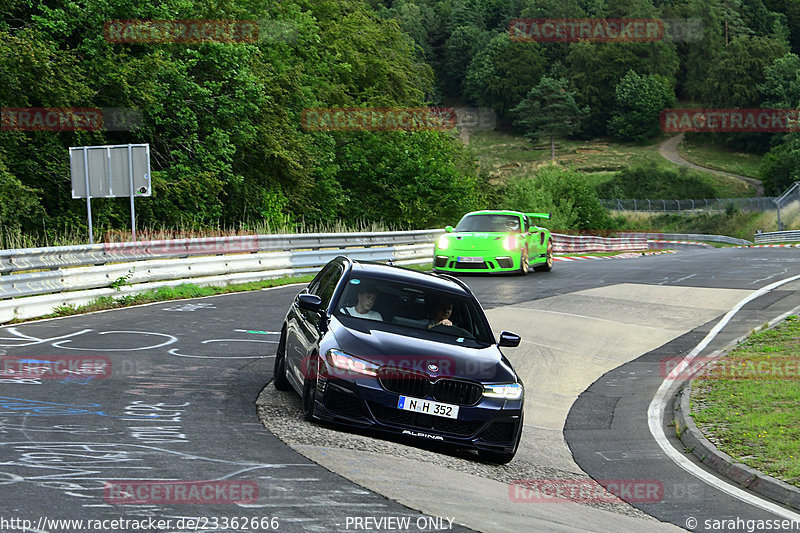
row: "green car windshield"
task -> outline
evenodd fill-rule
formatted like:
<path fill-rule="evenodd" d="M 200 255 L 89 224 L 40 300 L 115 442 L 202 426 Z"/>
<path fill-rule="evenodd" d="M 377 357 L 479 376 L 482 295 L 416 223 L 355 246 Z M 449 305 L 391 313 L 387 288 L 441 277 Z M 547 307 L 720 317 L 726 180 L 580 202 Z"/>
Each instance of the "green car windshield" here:
<path fill-rule="evenodd" d="M 478 214 L 466 216 L 461 219 L 455 229 L 456 232 L 520 232 L 520 218 L 514 215 L 498 214 Z"/>

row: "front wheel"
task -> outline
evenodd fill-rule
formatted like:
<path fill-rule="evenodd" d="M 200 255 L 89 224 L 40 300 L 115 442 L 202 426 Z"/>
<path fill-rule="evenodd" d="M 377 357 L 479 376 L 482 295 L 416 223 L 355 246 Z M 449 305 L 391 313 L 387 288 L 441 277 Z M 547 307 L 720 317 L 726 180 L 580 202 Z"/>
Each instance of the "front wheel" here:
<path fill-rule="evenodd" d="M 291 385 L 286 376 L 285 347 L 286 345 L 285 330 L 281 335 L 275 359 L 273 375 L 273 382 L 276 389 L 280 391 L 287 391 L 291 390 Z"/>
<path fill-rule="evenodd" d="M 529 255 L 527 247 L 521 252 L 520 265 L 519 274 L 523 276 L 527 275 L 529 271 Z"/>
<path fill-rule="evenodd" d="M 304 420 L 311 422 L 315 420 L 314 413 L 316 400 L 317 380 L 317 374 L 319 370 L 318 361 L 315 357 L 313 362 L 306 371 L 303 386 L 301 402 L 301 407 Z M 312 365 L 316 367 L 313 372 L 309 370 Z"/>
<path fill-rule="evenodd" d="M 548 272 L 552 270 L 554 262 L 553 255 L 553 250 L 552 239 L 548 241 L 546 252 L 546 261 L 544 264 L 534 267 L 534 271 Z"/>

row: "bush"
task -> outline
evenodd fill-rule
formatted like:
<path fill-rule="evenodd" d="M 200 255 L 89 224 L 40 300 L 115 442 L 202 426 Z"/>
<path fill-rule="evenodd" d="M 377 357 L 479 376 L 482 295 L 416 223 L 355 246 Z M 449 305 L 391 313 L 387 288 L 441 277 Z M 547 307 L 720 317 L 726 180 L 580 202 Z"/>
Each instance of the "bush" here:
<path fill-rule="evenodd" d="M 618 176 L 603 184 L 598 189 L 599 196 L 607 199 L 620 198 L 664 198 L 687 199 L 710 198 L 716 197 L 716 189 L 702 177 L 685 168 L 675 169 L 660 166 L 654 162 L 649 162 L 642 165 L 623 169 Z"/>
<path fill-rule="evenodd" d="M 567 169 L 554 165 L 549 165 L 539 170 L 532 178 L 526 177 L 511 181 L 506 187 L 502 195 L 502 203 L 505 208 L 528 212 L 551 212 L 551 219 L 547 225 L 552 228 L 561 230 L 572 229 L 613 229 L 619 224 L 611 217 L 606 209 L 602 206 L 594 189 L 586 183 L 584 175 L 571 169 Z"/>

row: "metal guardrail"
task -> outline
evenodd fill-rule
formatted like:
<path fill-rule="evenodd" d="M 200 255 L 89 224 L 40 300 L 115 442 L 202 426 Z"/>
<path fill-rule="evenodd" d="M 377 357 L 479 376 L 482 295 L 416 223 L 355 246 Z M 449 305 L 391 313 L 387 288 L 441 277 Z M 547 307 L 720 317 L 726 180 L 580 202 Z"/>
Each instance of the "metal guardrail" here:
<path fill-rule="evenodd" d="M 754 242 L 757 244 L 782 243 L 791 242 L 800 242 L 800 230 L 795 230 L 793 231 L 765 232 L 754 234 Z"/>
<path fill-rule="evenodd" d="M 742 239 L 722 235 L 700 234 L 659 233 L 627 232 L 620 234 L 623 236 L 644 236 L 648 239 L 663 240 L 686 241 L 699 241 L 716 242 L 728 244 L 745 246 L 754 244 L 752 242 Z"/>
<path fill-rule="evenodd" d="M 770 197 L 754 197 L 752 198 L 725 198 L 703 199 L 609 199 L 601 200 L 601 204 L 607 209 L 615 211 L 650 212 L 659 213 L 694 214 L 698 212 L 724 212 L 728 209 L 734 208 L 746 212 L 762 212 L 776 210 L 776 198 Z"/>
<path fill-rule="evenodd" d="M 583 236 L 569 235 L 552 233 L 554 253 L 591 252 L 634 251 L 642 251 L 647 249 L 647 237 L 636 234 L 625 235 L 619 238 L 608 238 L 593 236 Z"/>
<path fill-rule="evenodd" d="M 189 282 L 198 285 L 222 285 L 251 282 L 281 277 L 313 273 L 336 256 L 344 254 L 359 260 L 390 261 L 399 265 L 425 263 L 432 259 L 433 243 L 361 248 L 330 248 L 318 250 L 301 250 L 178 259 L 162 259 L 140 262 L 117 263 L 92 267 L 65 268 L 54 271 L 7 275 L 0 278 L 0 301 L 0 323 L 15 319 L 35 318 L 52 312 L 56 307 L 64 305 L 80 305 L 102 296 L 119 297 L 163 286 L 173 286 Z M 115 288 L 110 286 L 116 281 Z"/>
<path fill-rule="evenodd" d="M 432 243 L 444 230 L 419 230 L 415 231 L 363 233 L 262 235 L 147 241 L 22 249 L 0 250 L 0 275 L 24 271 L 57 269 L 67 267 L 96 265 L 133 261 L 201 256 L 309 249 L 364 247 Z"/>

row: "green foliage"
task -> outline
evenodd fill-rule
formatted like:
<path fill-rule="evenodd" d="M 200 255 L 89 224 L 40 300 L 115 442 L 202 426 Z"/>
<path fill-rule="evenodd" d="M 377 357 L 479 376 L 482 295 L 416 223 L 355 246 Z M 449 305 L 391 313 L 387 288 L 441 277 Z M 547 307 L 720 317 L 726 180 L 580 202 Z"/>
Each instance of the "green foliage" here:
<path fill-rule="evenodd" d="M 671 87 L 666 79 L 660 76 L 652 75 L 640 76 L 631 69 L 618 83 L 615 90 L 615 109 L 614 114 L 608 126 L 611 133 L 624 140 L 637 141 L 643 141 L 660 134 L 659 116 L 662 110 L 672 106 L 676 100 Z"/>
<path fill-rule="evenodd" d="M 474 58 L 469 66 L 466 78 L 464 96 L 473 104 L 490 107 L 502 117 L 508 118 L 513 107 L 517 105 L 539 81 L 544 72 L 545 58 L 541 47 L 538 43 L 511 41 L 507 30 L 496 35 Z"/>
<path fill-rule="evenodd" d="M 793 53 L 788 53 L 783 56 L 775 59 L 773 63 L 764 68 L 764 83 L 760 84 L 758 88 L 762 97 L 762 105 L 766 107 L 787 108 L 794 108 L 800 105 L 800 57 Z"/>
<path fill-rule="evenodd" d="M 601 43 L 579 42 L 570 44 L 566 62 L 570 80 L 578 91 L 577 103 L 582 106 L 588 105 L 592 111 L 584 124 L 583 131 L 586 135 L 601 136 L 606 134 L 606 127 L 613 111 L 616 85 L 630 69 L 644 76 L 651 74 L 662 76 L 668 80 L 673 80 L 678 69 L 679 62 L 674 43 L 662 41 L 654 42 Z"/>
<path fill-rule="evenodd" d="M 765 194 L 776 196 L 781 194 L 796 181 L 800 181 L 800 138 L 797 133 L 787 134 L 787 140 L 783 143 L 772 148 L 763 158 L 760 169 L 760 178 L 764 186 Z"/>
<path fill-rule="evenodd" d="M 32 226 L 43 213 L 38 197 L 39 191 L 27 187 L 6 168 L 0 152 L 0 200 L 0 248 L 6 248 L 10 246 L 6 240 L 20 233 L 23 226 Z"/>
<path fill-rule="evenodd" d="M 478 52 L 484 48 L 492 37 L 491 33 L 474 26 L 460 26 L 454 29 L 444 45 L 444 57 L 440 77 L 442 86 L 445 93 L 451 95 L 458 95 L 462 94 L 469 65 Z"/>
<path fill-rule="evenodd" d="M 599 187 L 598 194 L 604 198 L 632 198 L 643 199 L 647 198 L 658 199 L 662 198 L 691 199 L 714 198 L 716 194 L 714 187 L 700 178 L 697 174 L 690 171 L 685 167 L 677 169 L 661 166 L 651 161 L 639 166 L 629 167 L 621 170 L 617 176 Z"/>
<path fill-rule="evenodd" d="M 552 217 L 548 224 L 550 228 L 561 230 L 574 229 L 612 229 L 618 224 L 602 206 L 594 189 L 586 183 L 583 175 L 571 169 L 565 169 L 552 164 L 540 169 L 534 176 L 516 179 L 507 185 L 502 196 L 502 208 L 523 211 L 550 212 Z"/>
<path fill-rule="evenodd" d="M 736 36 L 719 53 L 708 72 L 703 96 L 709 106 L 728 107 L 755 107 L 760 103 L 759 85 L 765 81 L 765 69 L 777 59 L 785 55 L 788 47 L 785 41 L 771 37 L 747 36 Z"/>
<path fill-rule="evenodd" d="M 481 201 L 477 193 L 479 185 L 474 173 L 473 164 L 466 156 L 453 150 L 452 145 L 457 142 L 446 134 L 428 132 L 414 133 L 395 132 L 384 134 L 365 133 L 341 135 L 338 140 L 337 164 L 340 168 L 342 203 L 337 207 L 347 220 L 375 221 L 382 219 L 405 226 L 418 227 L 439 227 L 476 207 Z M 360 142 L 352 142 L 355 137 Z"/>
<path fill-rule="evenodd" d="M 534 143 L 542 137 L 549 137 L 552 145 L 553 137 L 562 137 L 573 133 L 579 128 L 580 122 L 589 112 L 589 107 L 579 108 L 575 102 L 575 92 L 568 90 L 568 81 L 564 78 L 556 79 L 544 76 L 535 87 L 530 90 L 526 98 L 511 111 L 517 117 L 514 124 Z"/>

